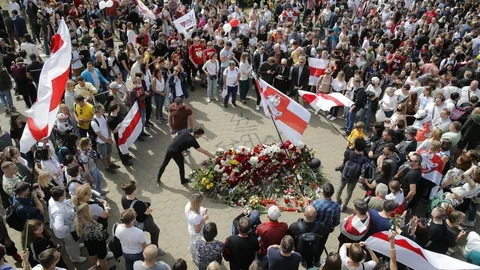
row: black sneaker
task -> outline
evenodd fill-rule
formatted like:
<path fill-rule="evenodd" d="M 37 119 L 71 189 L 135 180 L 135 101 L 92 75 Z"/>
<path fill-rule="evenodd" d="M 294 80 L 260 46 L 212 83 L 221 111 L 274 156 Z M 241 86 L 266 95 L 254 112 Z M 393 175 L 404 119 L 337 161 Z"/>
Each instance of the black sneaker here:
<path fill-rule="evenodd" d="M 116 172 L 114 168 L 110 166 L 108 167 L 106 167 L 105 170 L 106 171 L 110 173 L 111 173 L 115 174 Z"/>
<path fill-rule="evenodd" d="M 143 132 L 139 135 L 141 136 L 148 137 L 152 136 L 151 135 L 145 132 Z"/>
<path fill-rule="evenodd" d="M 157 187 L 160 186 L 161 182 L 160 178 L 159 177 L 156 181 Z"/>
<path fill-rule="evenodd" d="M 136 139 L 139 141 L 144 141 L 145 140 L 141 135 Z"/>
<path fill-rule="evenodd" d="M 126 166 L 132 166 L 133 164 L 134 163 L 129 160 L 127 160 L 121 163 Z"/>
<path fill-rule="evenodd" d="M 120 166 L 116 164 L 112 163 L 111 162 L 110 167 L 116 168 L 120 168 Z"/>
<path fill-rule="evenodd" d="M 185 179 L 181 181 L 182 186 L 183 185 L 187 185 L 186 184 L 190 183 L 190 179 L 186 178 Z"/>

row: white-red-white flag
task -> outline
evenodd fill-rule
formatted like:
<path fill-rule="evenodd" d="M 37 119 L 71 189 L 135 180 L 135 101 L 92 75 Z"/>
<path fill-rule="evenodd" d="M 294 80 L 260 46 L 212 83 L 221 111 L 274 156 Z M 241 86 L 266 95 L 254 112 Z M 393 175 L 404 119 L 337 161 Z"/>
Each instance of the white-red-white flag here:
<path fill-rule="evenodd" d="M 298 144 L 300 142 L 304 132 L 307 127 L 311 117 L 311 113 L 289 97 L 279 91 L 261 79 L 257 79 L 256 82 L 262 98 L 263 107 L 266 115 L 273 118 L 278 128 L 285 136 L 289 140 L 294 144 Z"/>
<path fill-rule="evenodd" d="M 139 10 L 143 15 L 144 16 L 152 20 L 156 20 L 156 16 L 154 12 L 149 9 L 141 0 L 135 0 L 137 7 Z"/>
<path fill-rule="evenodd" d="M 325 70 L 329 67 L 330 60 L 321 58 L 322 59 L 313 58 L 309 58 L 308 62 L 309 64 L 310 75 L 309 80 L 309 85 L 316 85 L 317 82 L 320 76 L 324 74 Z"/>
<path fill-rule="evenodd" d="M 324 111 L 329 111 L 333 107 L 339 106 L 340 107 L 347 106 L 349 107 L 353 105 L 353 101 L 344 96 L 343 94 L 339 93 L 323 94 L 325 93 L 315 93 L 299 90 L 298 92 L 301 97 L 311 106 L 317 111 L 323 110 Z"/>
<path fill-rule="evenodd" d="M 24 153 L 28 152 L 34 144 L 44 138 L 48 137 L 54 125 L 59 108 L 59 105 L 63 96 L 70 71 L 70 64 L 72 55 L 71 50 L 71 41 L 68 28 L 63 18 L 59 24 L 58 32 L 52 37 L 51 46 L 51 55 L 45 62 L 41 72 L 38 87 L 37 101 L 32 106 L 26 113 L 28 117 L 27 123 L 20 141 L 20 150 Z"/>
<path fill-rule="evenodd" d="M 120 125 L 122 126 L 118 130 L 118 139 L 117 143 L 120 150 L 123 154 L 127 154 L 129 152 L 129 148 L 137 139 L 142 131 L 143 127 L 140 110 L 139 109 L 138 102 L 135 102 L 126 116 Z"/>
<path fill-rule="evenodd" d="M 395 249 L 397 262 L 401 263 L 412 269 L 431 270 L 436 270 L 440 269 L 445 270 L 451 270 L 466 269 L 471 270 L 480 269 L 480 267 L 454 258 L 450 256 L 445 255 L 426 250 L 413 241 L 401 235 L 397 235 L 395 238 Z M 368 247 L 374 251 L 386 256 L 390 256 L 390 243 L 388 237 L 388 232 L 378 232 L 369 237 L 365 242 Z"/>
<path fill-rule="evenodd" d="M 431 152 L 427 149 L 423 149 L 417 152 L 422 156 L 422 161 L 421 165 L 422 171 L 422 177 L 432 182 L 436 185 L 440 185 L 441 180 L 442 180 L 444 164 L 440 156 L 436 153 Z"/>

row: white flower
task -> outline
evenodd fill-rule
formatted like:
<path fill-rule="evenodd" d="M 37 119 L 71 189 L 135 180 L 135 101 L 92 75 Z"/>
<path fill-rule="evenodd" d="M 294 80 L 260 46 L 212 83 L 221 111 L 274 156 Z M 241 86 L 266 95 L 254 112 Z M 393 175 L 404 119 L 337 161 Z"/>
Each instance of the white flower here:
<path fill-rule="evenodd" d="M 217 152 L 223 152 L 226 151 L 222 148 L 219 148 L 218 147 Z"/>
<path fill-rule="evenodd" d="M 252 156 L 249 160 L 248 162 L 252 165 L 255 166 L 258 162 L 259 160 L 257 156 Z"/>
<path fill-rule="evenodd" d="M 304 142 L 300 141 L 299 141 L 297 145 L 297 147 L 302 148 L 305 146 Z"/>
<path fill-rule="evenodd" d="M 214 170 L 217 172 L 222 173 L 224 171 L 224 167 L 220 168 L 220 165 L 216 164 L 218 165 L 215 165 Z"/>

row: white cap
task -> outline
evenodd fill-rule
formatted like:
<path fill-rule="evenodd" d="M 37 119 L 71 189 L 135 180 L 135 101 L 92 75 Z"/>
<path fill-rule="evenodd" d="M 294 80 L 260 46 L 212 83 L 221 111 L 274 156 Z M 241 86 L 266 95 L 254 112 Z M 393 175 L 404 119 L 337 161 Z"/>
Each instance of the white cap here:
<path fill-rule="evenodd" d="M 429 114 L 424 110 L 418 110 L 416 114 L 413 116 L 417 119 L 426 117 Z"/>
<path fill-rule="evenodd" d="M 114 89 L 119 89 L 120 87 L 120 85 L 118 83 L 114 81 L 115 82 L 110 83 L 109 88 Z"/>
<path fill-rule="evenodd" d="M 270 220 L 277 221 L 281 214 L 280 210 L 277 205 L 271 205 L 268 209 L 268 211 L 267 215 Z"/>

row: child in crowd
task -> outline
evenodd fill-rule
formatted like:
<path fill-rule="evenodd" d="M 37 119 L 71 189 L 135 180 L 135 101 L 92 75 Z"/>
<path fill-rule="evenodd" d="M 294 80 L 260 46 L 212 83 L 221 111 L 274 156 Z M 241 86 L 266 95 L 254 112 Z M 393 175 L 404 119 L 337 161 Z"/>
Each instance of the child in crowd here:
<path fill-rule="evenodd" d="M 353 148 L 355 140 L 358 138 L 364 138 L 364 123 L 360 121 L 356 123 L 354 127 L 355 127 L 350 134 L 347 139 L 348 141 L 347 148 Z"/>

